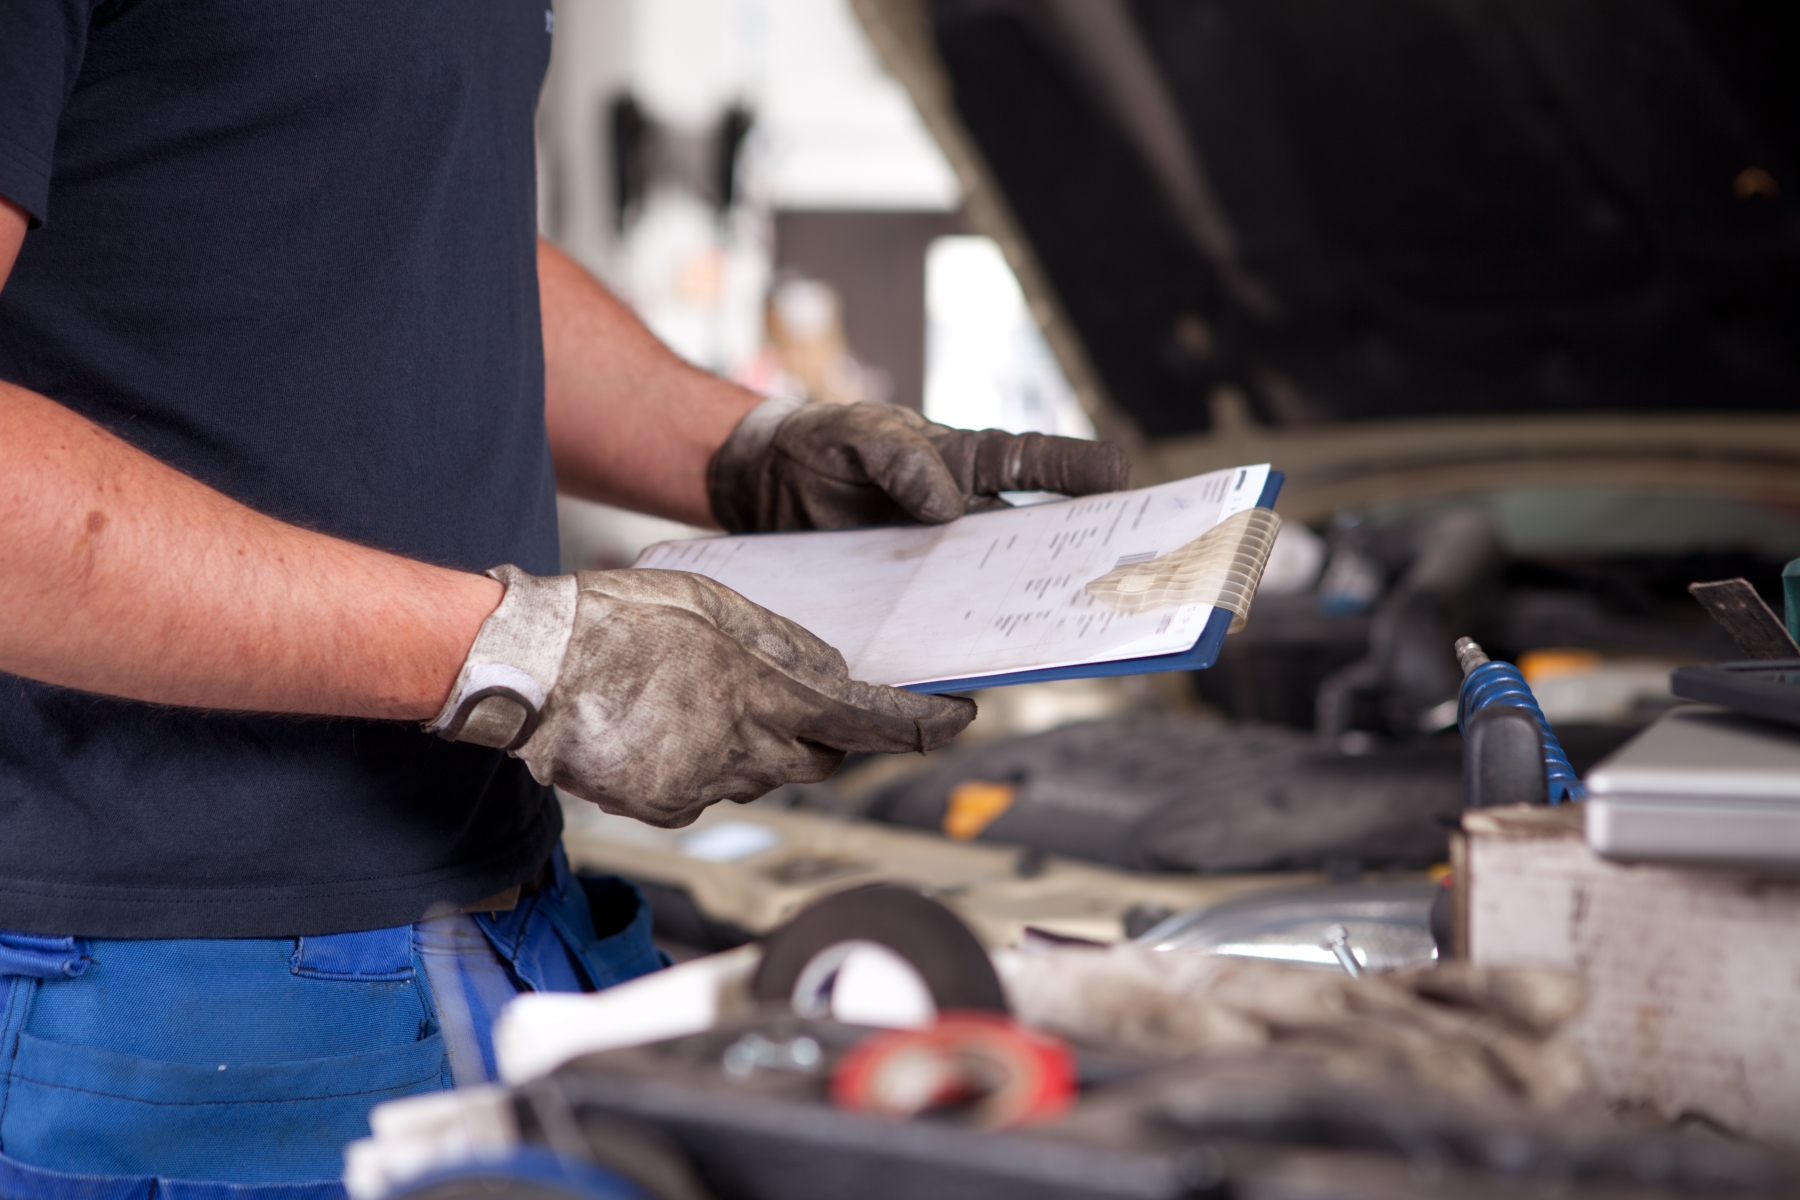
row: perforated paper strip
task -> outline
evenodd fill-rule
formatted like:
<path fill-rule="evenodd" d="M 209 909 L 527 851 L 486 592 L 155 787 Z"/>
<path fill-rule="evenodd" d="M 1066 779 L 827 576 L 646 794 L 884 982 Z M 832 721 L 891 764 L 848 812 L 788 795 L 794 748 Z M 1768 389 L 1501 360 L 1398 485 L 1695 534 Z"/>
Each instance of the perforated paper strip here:
<path fill-rule="evenodd" d="M 1085 590 L 1099 602 L 1118 611 L 1135 614 L 1159 608 L 1193 604 L 1208 604 L 1228 609 L 1234 614 L 1230 632 L 1243 628 L 1263 570 L 1282 521 L 1270 508 L 1255 508 L 1233 515 L 1188 544 L 1145 562 L 1122 565 L 1088 583 Z"/>

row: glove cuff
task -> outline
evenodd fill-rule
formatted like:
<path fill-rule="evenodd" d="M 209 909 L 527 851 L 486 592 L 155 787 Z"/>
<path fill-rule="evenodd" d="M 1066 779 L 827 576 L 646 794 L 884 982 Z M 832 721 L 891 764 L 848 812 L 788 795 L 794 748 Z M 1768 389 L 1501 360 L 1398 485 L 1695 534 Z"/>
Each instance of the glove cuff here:
<path fill-rule="evenodd" d="M 767 456 L 780 425 L 806 405 L 805 401 L 788 397 L 771 397 L 747 413 L 712 458 L 708 472 L 709 499 L 715 518 L 725 530 L 734 534 L 754 530 Z"/>
<path fill-rule="evenodd" d="M 536 577 L 508 564 L 485 572 L 507 588 L 501 602 L 483 623 L 443 710 L 423 728 L 448 740 L 471 743 L 513 752 L 528 740 L 537 727 L 546 700 L 556 683 L 572 632 L 577 602 L 577 583 L 574 576 Z"/>

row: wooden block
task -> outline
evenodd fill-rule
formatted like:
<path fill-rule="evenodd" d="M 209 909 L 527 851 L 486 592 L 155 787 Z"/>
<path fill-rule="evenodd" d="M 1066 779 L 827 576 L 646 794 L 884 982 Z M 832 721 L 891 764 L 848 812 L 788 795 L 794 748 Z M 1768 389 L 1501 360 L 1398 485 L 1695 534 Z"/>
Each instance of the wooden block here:
<path fill-rule="evenodd" d="M 1578 971 L 1587 985 L 1587 1004 L 1571 1030 L 1608 1094 L 1621 1101 L 1651 1105 L 1669 1119 L 1692 1113 L 1753 1136 L 1800 1146 L 1800 881 L 1767 879 L 1730 871 L 1611 863 L 1590 853 L 1582 838 L 1579 805 L 1485 809 L 1465 814 L 1468 947 L 1477 965 L 1551 965 Z"/>

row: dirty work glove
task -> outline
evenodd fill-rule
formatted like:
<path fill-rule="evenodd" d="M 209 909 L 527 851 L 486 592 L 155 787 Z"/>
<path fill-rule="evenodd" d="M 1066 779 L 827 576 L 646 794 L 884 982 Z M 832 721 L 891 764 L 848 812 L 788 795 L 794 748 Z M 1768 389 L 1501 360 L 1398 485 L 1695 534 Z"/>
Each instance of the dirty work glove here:
<path fill-rule="evenodd" d="M 1076 496 L 1124 489 L 1130 467 L 1123 450 L 1112 444 L 1036 434 L 1016 435 L 997 430 L 967 431 L 936 424 L 907 408 L 871 403 L 840 405 L 773 398 L 750 411 L 715 455 L 709 467 L 710 500 L 716 519 L 730 532 L 836 528 L 917 521 L 940 524 L 970 512 L 1001 506 L 996 494 L 1003 491 L 1048 491 Z"/>
<path fill-rule="evenodd" d="M 786 782 L 819 782 L 834 772 L 848 751 L 925 751 L 939 746 L 973 720 L 976 705 L 965 699 L 930 697 L 850 680 L 844 657 L 813 634 L 704 576 L 664 570 L 613 570 L 543 578 L 504 565 L 487 573 L 507 587 L 502 602 L 483 624 L 443 711 L 425 728 L 449 739 L 504 749 L 524 761 L 540 783 L 553 784 L 610 812 L 668 827 L 688 825 L 708 805 L 724 799 L 747 802 Z"/>

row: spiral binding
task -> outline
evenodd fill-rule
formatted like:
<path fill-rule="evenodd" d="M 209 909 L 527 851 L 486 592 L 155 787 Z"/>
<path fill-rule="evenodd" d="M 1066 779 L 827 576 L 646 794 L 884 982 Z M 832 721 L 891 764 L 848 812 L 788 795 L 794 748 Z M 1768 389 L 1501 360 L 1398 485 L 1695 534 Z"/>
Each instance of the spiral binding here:
<path fill-rule="evenodd" d="M 1458 722 L 1460 730 L 1466 735 L 1470 719 L 1478 712 L 1495 705 L 1508 705 L 1525 709 L 1534 717 L 1542 734 L 1548 795 L 1550 804 L 1585 799 L 1586 791 L 1529 687 L 1513 663 L 1488 660 L 1469 639 L 1461 639 L 1457 648 L 1467 670 L 1460 693 Z M 1473 652 L 1465 651 L 1464 642 Z"/>

